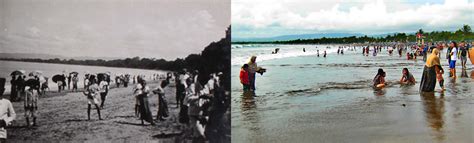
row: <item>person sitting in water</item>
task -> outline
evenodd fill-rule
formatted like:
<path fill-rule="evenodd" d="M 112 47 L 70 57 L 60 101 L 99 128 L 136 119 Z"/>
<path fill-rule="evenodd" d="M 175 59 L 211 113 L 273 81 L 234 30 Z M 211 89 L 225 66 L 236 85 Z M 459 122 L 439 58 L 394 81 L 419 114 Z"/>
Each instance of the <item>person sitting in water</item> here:
<path fill-rule="evenodd" d="M 414 85 L 415 83 L 415 79 L 411 73 L 409 72 L 407 68 L 403 68 L 402 73 L 403 74 L 401 80 L 400 78 L 400 83 L 406 85 Z"/>
<path fill-rule="evenodd" d="M 248 70 L 248 64 L 244 64 L 241 69 L 240 74 L 240 81 L 243 86 L 243 91 L 245 92 L 250 90 L 249 74 L 248 72 L 249 68 Z"/>
<path fill-rule="evenodd" d="M 379 68 L 378 71 L 377 75 L 374 77 L 373 82 L 373 86 L 377 88 L 384 88 L 386 85 L 385 79 L 386 73 L 382 70 L 384 69 Z"/>

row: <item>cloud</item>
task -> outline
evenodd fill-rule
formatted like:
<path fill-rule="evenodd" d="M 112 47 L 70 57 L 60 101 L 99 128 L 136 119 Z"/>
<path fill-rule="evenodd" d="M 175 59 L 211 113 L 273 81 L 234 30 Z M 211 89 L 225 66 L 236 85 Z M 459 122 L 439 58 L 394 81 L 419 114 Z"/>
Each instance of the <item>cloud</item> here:
<path fill-rule="evenodd" d="M 190 54 L 199 53 L 209 44 L 224 37 L 226 28 L 230 25 L 230 1 L 200 0 L 179 0 L 175 1 L 161 0 L 111 0 L 97 1 L 93 0 L 79 1 L 45 0 L 41 1 L 21 0 L 3 0 L 2 4 L 7 6 L 0 6 L 0 52 L 39 53 L 44 53 L 60 55 L 70 57 L 90 56 L 95 57 L 133 57 L 164 58 L 169 60 L 177 58 L 183 58 Z"/>
<path fill-rule="evenodd" d="M 263 31 L 271 31 L 269 30 L 263 30 L 276 25 L 279 26 L 279 30 L 307 30 L 313 32 L 343 32 L 364 33 L 368 34 L 373 33 L 404 32 L 409 32 L 421 28 L 429 30 L 452 30 L 460 27 L 464 24 L 474 25 L 474 2 L 466 0 L 447 0 L 443 2 L 432 3 L 424 2 L 412 3 L 398 0 L 394 1 L 382 0 L 345 1 L 321 2 L 319 8 L 311 9 L 305 8 L 314 3 L 309 3 L 305 0 L 288 1 L 264 0 L 258 2 L 243 0 L 239 0 L 232 4 L 232 21 L 233 27 L 238 26 L 246 27 L 250 30 Z M 234 31 L 238 35 L 252 35 L 247 31 Z M 257 32 L 253 35 L 259 35 Z"/>

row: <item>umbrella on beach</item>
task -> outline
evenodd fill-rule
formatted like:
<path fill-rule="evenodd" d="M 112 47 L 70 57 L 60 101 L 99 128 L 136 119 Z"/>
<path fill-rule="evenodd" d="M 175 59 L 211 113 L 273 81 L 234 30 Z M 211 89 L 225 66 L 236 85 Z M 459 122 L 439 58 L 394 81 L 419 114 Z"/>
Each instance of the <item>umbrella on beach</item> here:
<path fill-rule="evenodd" d="M 42 71 L 41 71 L 35 70 L 37 71 L 33 71 L 28 74 L 28 76 L 38 76 L 42 75 Z"/>
<path fill-rule="evenodd" d="M 16 75 L 22 75 L 26 72 L 23 70 L 16 70 L 14 71 L 10 74 L 11 76 Z"/>
<path fill-rule="evenodd" d="M 69 74 L 73 74 L 78 75 L 79 73 L 75 71 L 74 71 Z"/>
<path fill-rule="evenodd" d="M 25 82 L 25 86 L 29 86 L 35 89 L 39 89 L 40 83 L 37 79 L 31 78 L 26 81 Z"/>
<path fill-rule="evenodd" d="M 56 74 L 58 75 L 55 75 L 52 77 L 52 81 L 56 83 L 59 81 L 64 81 L 65 80 L 65 76 L 60 74 Z"/>
<path fill-rule="evenodd" d="M 110 75 L 106 73 L 98 73 L 97 76 L 98 81 L 102 81 L 103 80 L 109 82 L 110 82 Z"/>

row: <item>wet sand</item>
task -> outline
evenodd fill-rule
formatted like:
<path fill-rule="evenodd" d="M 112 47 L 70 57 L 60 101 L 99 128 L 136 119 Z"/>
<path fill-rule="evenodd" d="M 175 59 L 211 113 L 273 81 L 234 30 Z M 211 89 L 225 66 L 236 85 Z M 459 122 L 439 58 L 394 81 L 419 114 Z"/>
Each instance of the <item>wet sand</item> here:
<path fill-rule="evenodd" d="M 99 120 L 95 108 L 91 109 L 91 120 L 87 122 L 87 101 L 85 96 L 80 92 L 61 94 L 53 93 L 45 97 L 40 97 L 38 105 L 38 117 L 37 122 L 38 126 L 32 127 L 26 127 L 26 122 L 24 116 L 23 102 L 13 102 L 14 108 L 17 114 L 17 118 L 9 128 L 7 128 L 9 142 L 54 142 L 58 141 L 89 142 L 148 142 L 176 142 L 187 141 L 184 137 L 184 126 L 178 122 L 178 114 L 179 110 L 176 106 L 175 97 L 175 88 L 173 84 L 165 89 L 165 94 L 169 105 L 170 117 L 165 121 L 156 121 L 157 125 L 153 126 L 145 122 L 145 125 L 141 125 L 141 121 L 134 115 L 134 107 L 135 99 L 132 95 L 132 85 L 127 88 L 115 88 L 110 90 L 108 94 L 104 109 L 100 111 L 104 120 Z M 149 97 L 151 111 L 155 120 L 158 108 L 158 99 L 157 94 Z M 148 83 L 151 89 L 159 85 L 156 83 Z"/>
<path fill-rule="evenodd" d="M 232 142 L 376 142 L 474 142 L 474 69 L 469 62 L 467 70 L 461 70 L 460 65 L 456 66 L 458 78 L 454 80 L 444 73 L 446 91 L 439 93 L 439 85 L 436 86 L 436 92 L 419 94 L 419 86 L 424 62 L 420 59 L 415 61 L 406 59 L 397 55 L 389 56 L 385 52 L 376 57 L 371 56 L 367 57 L 363 56 L 357 51 L 349 51 L 343 55 L 330 54 L 325 59 L 312 56 L 299 57 L 260 62 L 259 65 L 269 69 L 263 76 L 258 75 L 256 97 L 250 97 L 242 96 L 241 88 L 238 84 L 238 70 L 233 69 L 232 90 L 233 94 L 232 105 Z M 387 73 L 386 80 L 390 83 L 384 90 L 374 90 L 371 86 L 372 79 L 378 68 L 383 68 Z M 401 78 L 401 71 L 406 66 L 415 77 L 417 84 L 410 86 L 402 86 L 396 82 Z M 446 62 L 442 57 L 442 64 L 447 72 L 448 68 Z"/>

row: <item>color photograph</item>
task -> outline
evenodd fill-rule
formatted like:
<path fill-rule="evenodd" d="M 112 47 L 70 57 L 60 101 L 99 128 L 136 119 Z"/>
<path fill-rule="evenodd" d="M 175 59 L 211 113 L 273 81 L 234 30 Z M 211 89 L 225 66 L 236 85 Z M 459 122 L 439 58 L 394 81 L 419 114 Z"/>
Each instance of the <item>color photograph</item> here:
<path fill-rule="evenodd" d="M 231 52 L 232 130 L 232 142 L 469 142 L 473 142 L 474 108 L 474 52 L 473 46 L 474 34 L 471 28 L 474 24 L 474 2 L 470 0 L 437 0 L 433 1 L 419 0 L 414 1 L 396 0 L 336 0 L 332 1 L 312 0 L 294 0 L 290 1 L 268 0 L 253 1 L 249 0 L 233 0 L 231 4 L 232 42 Z"/>

